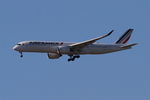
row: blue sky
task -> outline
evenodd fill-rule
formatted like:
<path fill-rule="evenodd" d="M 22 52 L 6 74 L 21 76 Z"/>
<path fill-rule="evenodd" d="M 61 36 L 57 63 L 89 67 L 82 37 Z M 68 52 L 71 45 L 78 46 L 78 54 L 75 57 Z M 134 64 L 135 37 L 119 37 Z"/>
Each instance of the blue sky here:
<path fill-rule="evenodd" d="M 0 67 L 0 100 L 101 100 L 150 100 L 150 49 L 149 45 L 150 41 L 150 11 L 149 13 L 150 5 L 150 0 L 5 0 L 1 0 L 0 3 L 0 52 L 0 60 L 1 58 Z M 58 60 L 49 60 L 46 54 L 34 53 L 24 53 L 24 58 L 20 58 L 19 53 L 12 50 L 12 47 L 18 42 L 26 40 L 35 40 L 58 41 L 64 41 L 77 42 L 97 37 L 114 29 L 115 31 L 111 36 L 99 41 L 101 43 L 110 43 L 116 41 L 123 32 L 129 28 L 134 28 L 135 30 L 129 42 L 132 43 L 140 43 L 136 46 L 133 49 L 105 55 L 89 55 L 81 56 L 81 59 L 75 61 L 70 63 L 67 62 L 68 57 L 64 56 Z"/>

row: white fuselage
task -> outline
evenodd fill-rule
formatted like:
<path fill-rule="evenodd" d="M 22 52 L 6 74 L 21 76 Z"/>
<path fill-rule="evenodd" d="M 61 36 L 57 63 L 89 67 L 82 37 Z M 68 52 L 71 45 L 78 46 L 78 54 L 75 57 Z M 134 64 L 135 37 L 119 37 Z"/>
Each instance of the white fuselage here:
<path fill-rule="evenodd" d="M 130 48 L 121 48 L 121 47 L 126 45 L 124 44 L 103 44 L 97 43 L 91 44 L 82 48 L 82 49 L 74 51 L 70 51 L 69 45 L 73 44 L 75 43 L 71 43 L 57 42 L 44 42 L 28 41 L 24 41 L 26 42 L 21 42 L 14 46 L 13 49 L 20 52 L 33 52 L 48 53 L 58 53 L 58 49 L 61 54 L 68 54 L 66 55 L 75 54 L 103 54 L 107 53 L 114 52 L 122 50 L 128 49 Z"/>

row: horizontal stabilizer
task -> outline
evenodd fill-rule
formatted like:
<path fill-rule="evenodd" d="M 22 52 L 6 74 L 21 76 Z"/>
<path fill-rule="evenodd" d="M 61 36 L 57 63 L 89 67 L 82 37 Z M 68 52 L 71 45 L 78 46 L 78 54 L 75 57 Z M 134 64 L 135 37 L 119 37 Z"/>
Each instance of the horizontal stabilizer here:
<path fill-rule="evenodd" d="M 137 45 L 139 43 L 133 43 L 135 44 L 131 44 L 124 46 L 120 47 L 126 49 L 127 48 L 131 48 L 133 46 Z"/>

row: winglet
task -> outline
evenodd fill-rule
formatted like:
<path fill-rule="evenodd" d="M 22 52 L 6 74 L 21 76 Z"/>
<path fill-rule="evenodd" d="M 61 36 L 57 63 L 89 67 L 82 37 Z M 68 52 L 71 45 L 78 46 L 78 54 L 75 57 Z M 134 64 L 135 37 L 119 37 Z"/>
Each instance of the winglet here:
<path fill-rule="evenodd" d="M 107 34 L 108 36 L 114 32 L 114 30 L 113 30 Z"/>
<path fill-rule="evenodd" d="M 105 35 L 98 37 L 100 38 L 93 39 L 96 41 L 106 37 L 110 35 L 115 31 L 113 30 L 111 31 L 107 34 L 103 34 Z"/>

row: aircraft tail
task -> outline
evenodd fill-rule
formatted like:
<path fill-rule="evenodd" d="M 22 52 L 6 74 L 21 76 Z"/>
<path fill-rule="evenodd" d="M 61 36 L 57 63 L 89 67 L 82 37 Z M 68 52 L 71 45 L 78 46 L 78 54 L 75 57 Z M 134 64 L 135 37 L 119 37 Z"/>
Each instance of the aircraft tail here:
<path fill-rule="evenodd" d="M 127 43 L 130 38 L 132 33 L 134 29 L 128 29 L 116 42 L 116 44 L 123 44 Z"/>

